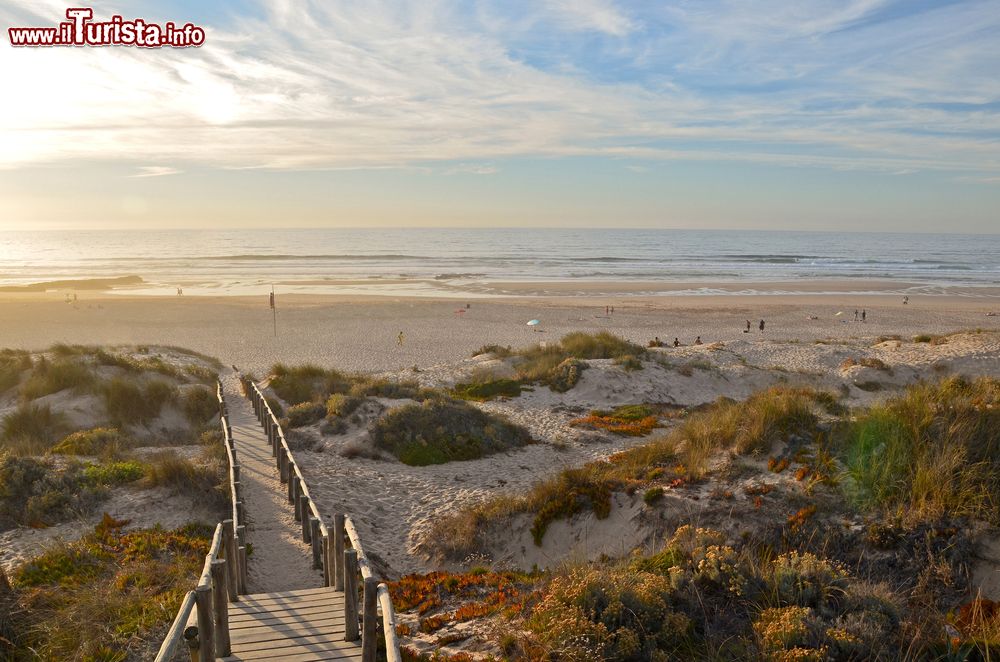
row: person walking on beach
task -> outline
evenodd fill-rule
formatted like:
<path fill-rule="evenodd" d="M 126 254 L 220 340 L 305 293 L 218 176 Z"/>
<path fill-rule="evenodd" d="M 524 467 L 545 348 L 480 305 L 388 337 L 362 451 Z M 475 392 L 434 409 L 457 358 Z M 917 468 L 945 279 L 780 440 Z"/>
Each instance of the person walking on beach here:
<path fill-rule="evenodd" d="M 855 321 L 858 321 L 859 317 L 859 313 L 857 309 L 854 312 Z"/>
<path fill-rule="evenodd" d="M 861 313 L 861 320 L 863 324 L 866 320 L 866 310 L 863 309 Z"/>
<path fill-rule="evenodd" d="M 762 318 L 759 323 L 759 329 L 761 333 L 763 333 L 765 328 L 765 322 Z"/>
<path fill-rule="evenodd" d="M 401 347 L 404 345 L 404 335 L 403 331 L 398 332 L 397 341 L 397 345 Z"/>
<path fill-rule="evenodd" d="M 751 329 L 751 324 L 750 320 L 746 320 L 746 329 L 745 333 L 750 333 Z"/>

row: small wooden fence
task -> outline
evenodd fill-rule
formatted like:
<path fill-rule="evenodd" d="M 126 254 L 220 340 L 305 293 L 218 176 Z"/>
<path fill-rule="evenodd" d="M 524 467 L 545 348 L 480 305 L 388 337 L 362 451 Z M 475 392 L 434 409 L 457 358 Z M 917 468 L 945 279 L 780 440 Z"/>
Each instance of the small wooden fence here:
<path fill-rule="evenodd" d="M 221 384 L 217 381 L 217 397 L 219 405 L 220 421 L 227 454 L 232 517 L 217 525 L 201 576 L 194 590 L 188 592 L 155 658 L 155 662 L 171 662 L 183 640 L 187 644 L 193 662 L 213 662 L 217 657 L 231 654 L 228 618 L 228 603 L 238 601 L 238 596 L 246 593 L 247 566 L 245 517 L 240 480 L 240 466 L 236 459 L 231 426 Z"/>
<path fill-rule="evenodd" d="M 289 503 L 294 509 L 295 520 L 301 522 L 302 540 L 311 545 L 313 569 L 323 569 L 324 585 L 345 593 L 345 639 L 352 642 L 361 639 L 363 662 L 375 662 L 381 626 L 387 662 L 401 662 L 396 630 L 395 614 L 387 586 L 375 577 L 361 545 L 359 535 L 350 517 L 340 513 L 333 515 L 333 532 L 329 531 L 321 516 L 315 501 L 311 498 L 306 482 L 287 443 L 283 430 L 257 384 L 250 379 L 241 376 L 244 392 L 251 401 L 256 415 L 267 435 L 282 484 L 286 484 Z M 358 583 L 360 577 L 362 592 L 359 626 Z M 378 615 L 381 610 L 381 623 Z"/>

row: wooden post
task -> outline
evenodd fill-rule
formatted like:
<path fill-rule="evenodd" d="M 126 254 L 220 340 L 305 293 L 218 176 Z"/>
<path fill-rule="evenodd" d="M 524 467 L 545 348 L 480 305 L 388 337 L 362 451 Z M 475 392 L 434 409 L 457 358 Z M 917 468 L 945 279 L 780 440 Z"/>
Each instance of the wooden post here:
<path fill-rule="evenodd" d="M 288 488 L 288 499 L 289 503 L 294 505 L 296 503 L 295 484 L 296 477 L 293 470 L 291 462 L 289 460 L 288 475 L 289 473 Z"/>
<path fill-rule="evenodd" d="M 279 475 L 280 483 L 288 483 L 288 461 L 287 454 L 282 447 L 279 452 Z"/>
<path fill-rule="evenodd" d="M 191 662 L 199 662 L 199 639 L 197 629 L 196 627 L 190 627 L 185 630 L 184 637 L 189 649 L 191 660 Z"/>
<path fill-rule="evenodd" d="M 329 534 L 322 535 L 321 547 L 322 545 L 324 584 L 325 587 L 333 587 L 333 569 L 332 565 L 333 553 L 331 542 Z"/>
<path fill-rule="evenodd" d="M 303 516 L 301 508 L 302 500 L 302 487 L 301 480 L 298 476 L 294 476 L 294 495 L 293 499 L 294 514 L 294 518 L 297 522 L 301 521 Z"/>
<path fill-rule="evenodd" d="M 241 466 L 238 462 L 232 465 L 233 475 L 233 479 L 234 483 L 240 483 L 240 478 Z"/>
<path fill-rule="evenodd" d="M 344 590 L 345 612 L 345 640 L 350 642 L 357 641 L 359 637 L 357 584 L 358 562 L 357 551 L 353 549 L 344 551 Z"/>
<path fill-rule="evenodd" d="M 236 502 L 235 507 L 236 505 L 237 516 L 238 520 L 242 522 L 245 521 L 245 513 L 244 502 L 241 500 Z"/>
<path fill-rule="evenodd" d="M 344 571 L 344 556 L 345 516 L 341 513 L 334 514 L 334 530 L 333 534 L 334 556 L 333 572 L 334 582 L 334 587 L 336 591 L 344 591 L 344 585 L 343 581 Z"/>
<path fill-rule="evenodd" d="M 241 545 L 238 549 L 239 565 L 241 572 L 240 585 L 239 590 L 240 594 L 247 594 L 247 585 L 248 573 L 246 547 Z"/>
<path fill-rule="evenodd" d="M 322 569 L 321 545 L 320 522 L 318 517 L 309 517 L 310 533 L 310 540 L 312 549 L 313 561 L 313 569 Z"/>
<path fill-rule="evenodd" d="M 238 601 L 238 564 L 239 564 L 233 519 L 223 520 L 223 545 L 224 555 L 227 561 L 227 576 L 228 596 L 230 601 L 234 602 Z"/>
<path fill-rule="evenodd" d="M 214 624 L 212 610 L 212 588 L 206 585 L 198 585 L 195 589 L 195 594 L 199 639 L 199 662 L 215 662 L 215 647 Z"/>
<path fill-rule="evenodd" d="M 304 494 L 299 495 L 299 510 L 302 532 L 302 541 L 307 544 L 311 542 L 311 526 L 309 521 L 310 517 L 310 504 L 309 497 Z"/>
<path fill-rule="evenodd" d="M 364 579 L 363 589 L 362 636 L 362 662 L 376 662 L 377 642 L 377 593 L 378 579 L 370 576 Z"/>
<path fill-rule="evenodd" d="M 228 615 L 227 560 L 216 559 L 211 562 L 210 569 L 212 581 L 215 639 L 215 654 L 220 657 L 231 655 L 231 648 Z"/>

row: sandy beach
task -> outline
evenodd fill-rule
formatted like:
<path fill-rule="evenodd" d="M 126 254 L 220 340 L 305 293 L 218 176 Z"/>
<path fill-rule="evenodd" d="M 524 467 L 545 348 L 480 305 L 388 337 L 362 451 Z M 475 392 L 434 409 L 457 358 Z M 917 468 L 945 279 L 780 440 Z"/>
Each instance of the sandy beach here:
<path fill-rule="evenodd" d="M 317 364 L 352 371 L 385 371 L 457 361 L 485 344 L 520 346 L 558 338 L 571 331 L 607 331 L 642 344 L 656 337 L 689 345 L 699 336 L 705 342 L 761 339 L 810 342 L 817 339 L 855 339 L 897 334 L 903 336 L 980 328 L 999 329 L 1000 317 L 987 317 L 987 312 L 1000 312 L 1000 300 L 989 297 L 912 296 L 904 306 L 900 295 L 819 295 L 807 283 L 799 294 L 760 296 L 656 296 L 516 297 L 486 300 L 279 294 L 276 336 L 266 297 L 134 297 L 112 294 L 80 293 L 76 302 L 66 303 L 63 294 L 0 294 L 0 347 L 41 349 L 57 342 L 87 344 L 160 344 L 181 346 L 219 358 L 223 362 L 263 375 L 274 362 Z M 867 311 L 867 322 L 854 322 L 855 309 Z M 542 321 L 536 332 L 524 324 L 533 318 Z M 758 333 L 758 320 L 766 320 L 765 334 Z M 397 344 L 398 332 L 404 332 L 403 346 Z M 748 319 L 753 333 L 743 334 Z M 607 306 L 614 306 L 614 314 L 605 314 Z"/>

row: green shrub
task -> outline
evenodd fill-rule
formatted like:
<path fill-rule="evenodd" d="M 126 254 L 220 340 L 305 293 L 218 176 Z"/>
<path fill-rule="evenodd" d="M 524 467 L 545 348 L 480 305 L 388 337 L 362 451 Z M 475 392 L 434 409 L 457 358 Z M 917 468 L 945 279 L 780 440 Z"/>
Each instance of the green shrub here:
<path fill-rule="evenodd" d="M 661 500 L 664 494 L 664 489 L 660 486 L 654 486 L 654 487 L 647 489 L 643 496 L 644 501 L 647 505 L 651 505 Z"/>
<path fill-rule="evenodd" d="M 647 354 L 646 349 L 637 344 L 622 339 L 608 332 L 601 332 L 594 334 L 590 334 L 582 332 L 575 332 L 566 335 L 560 340 L 559 345 L 570 357 L 581 359 L 617 359 L 627 356 L 642 357 Z"/>
<path fill-rule="evenodd" d="M 515 354 L 512 350 L 511 346 L 502 346 L 494 344 L 489 344 L 481 347 L 471 355 L 474 357 L 486 354 L 491 354 L 498 358 L 505 358 Z"/>
<path fill-rule="evenodd" d="M 52 448 L 50 452 L 54 454 L 99 456 L 115 456 L 128 449 L 132 445 L 122 434 L 119 430 L 112 428 L 94 428 L 89 430 L 77 431 L 67 436 Z"/>
<path fill-rule="evenodd" d="M 549 371 L 546 375 L 544 381 L 553 391 L 560 392 L 565 392 L 573 388 L 578 382 L 584 369 L 588 366 L 581 361 L 574 358 L 567 358 Z"/>
<path fill-rule="evenodd" d="M 85 466 L 82 472 L 84 479 L 98 485 L 107 486 L 116 486 L 136 481 L 145 475 L 145 467 L 139 462 L 130 460 Z"/>
<path fill-rule="evenodd" d="M 526 430 L 460 401 L 428 400 L 423 403 L 404 406 L 391 411 L 370 427 L 370 434 L 377 447 L 389 452 L 406 464 L 418 466 L 473 459 L 518 447 L 530 442 L 530 435 Z"/>
<path fill-rule="evenodd" d="M 188 420 L 194 425 L 200 427 L 218 414 L 219 410 L 219 403 L 215 393 L 204 387 L 197 386 L 186 389 L 181 399 L 181 408 Z"/>
<path fill-rule="evenodd" d="M 51 461 L 25 457 L 0 456 L 0 530 L 13 525 L 32 526 L 48 526 L 86 512 L 107 495 L 102 486 L 84 475 L 84 465 L 72 464 L 59 471 Z"/>
<path fill-rule="evenodd" d="M 285 417 L 285 412 L 284 408 L 281 403 L 278 399 L 273 397 L 267 396 L 265 400 L 269 406 L 273 414 L 279 419 Z"/>
<path fill-rule="evenodd" d="M 22 404 L 14 411 L 4 417 L 0 430 L 5 441 L 24 440 L 32 440 L 45 447 L 51 446 L 65 430 L 67 423 L 65 416 L 60 413 L 54 413 L 48 405 Z"/>
<path fill-rule="evenodd" d="M 21 394 L 24 399 L 31 400 L 68 389 L 82 391 L 90 387 L 95 382 L 93 372 L 86 366 L 76 362 L 67 360 L 49 361 L 43 357 L 36 362 L 26 380 L 21 386 Z"/>
<path fill-rule="evenodd" d="M 288 423 L 288 427 L 293 428 L 301 427 L 313 424 L 323 418 L 326 413 L 326 408 L 322 404 L 310 402 L 304 402 L 299 404 L 289 407 L 286 413 Z"/>

